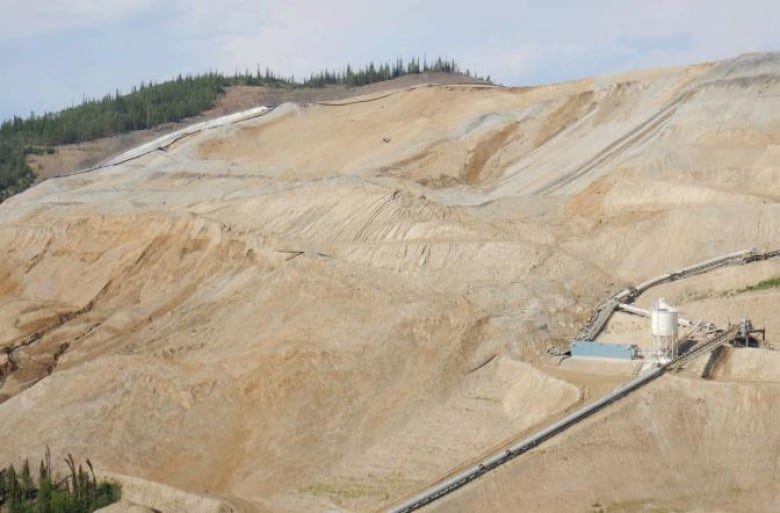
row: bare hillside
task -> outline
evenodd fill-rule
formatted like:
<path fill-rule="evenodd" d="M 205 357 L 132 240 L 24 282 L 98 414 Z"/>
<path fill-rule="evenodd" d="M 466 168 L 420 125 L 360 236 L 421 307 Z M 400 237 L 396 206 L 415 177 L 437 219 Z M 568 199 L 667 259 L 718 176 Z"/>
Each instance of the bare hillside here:
<path fill-rule="evenodd" d="M 113 167 L 43 182 L 0 205 L 0 348 L 0 419 L 0 465 L 50 450 L 88 457 L 101 469 L 150 481 L 145 500 L 165 495 L 151 481 L 227 502 L 235 509 L 260 512 L 375 511 L 396 502 L 480 456 L 628 379 L 631 369 L 562 368 L 544 353 L 551 344 L 565 345 L 599 300 L 618 288 L 690 263 L 749 247 L 780 248 L 780 54 L 753 54 L 718 63 L 627 73 L 535 88 L 441 85 L 366 92 L 363 96 L 318 103 L 284 103 L 262 116 L 183 137 L 168 148 Z M 776 432 L 780 361 L 768 349 L 734 350 L 727 365 L 707 382 L 691 371 L 661 381 L 429 509 L 439 511 L 591 511 L 772 512 L 780 500 L 780 452 Z M 770 261 L 669 285 L 663 292 L 689 315 L 724 323 L 747 314 L 766 325 L 768 342 L 780 345 L 780 289 L 741 293 L 749 285 L 780 274 L 780 262 Z M 642 344 L 643 327 L 618 317 L 604 336 Z"/>
<path fill-rule="evenodd" d="M 463 75 L 438 72 L 426 72 L 401 77 L 360 87 L 331 86 L 320 88 L 277 88 L 254 86 L 231 86 L 226 88 L 225 93 L 212 108 L 198 116 L 175 123 L 168 123 L 153 129 L 139 130 L 102 138 L 92 141 L 57 146 L 54 153 L 39 155 L 32 154 L 26 159 L 38 178 L 48 178 L 96 166 L 119 153 L 191 124 L 208 120 L 261 105 L 272 106 L 288 102 L 307 103 L 336 100 L 363 94 L 374 93 L 422 84 L 483 84 L 484 81 Z"/>

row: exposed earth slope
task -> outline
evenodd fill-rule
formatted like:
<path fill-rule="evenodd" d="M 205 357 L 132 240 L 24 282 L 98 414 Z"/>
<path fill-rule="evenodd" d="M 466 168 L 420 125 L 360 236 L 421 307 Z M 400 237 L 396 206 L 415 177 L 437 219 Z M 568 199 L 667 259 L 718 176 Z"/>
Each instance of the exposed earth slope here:
<path fill-rule="evenodd" d="M 544 354 L 547 346 L 566 343 L 599 300 L 619 287 L 703 259 L 750 247 L 780 248 L 780 54 L 759 54 L 711 64 L 622 74 L 536 88 L 461 86 L 416 87 L 316 105 L 284 104 L 262 117 L 189 136 L 169 148 L 118 166 L 42 183 L 0 205 L 0 347 L 8 347 L 0 390 L 0 464 L 51 451 L 89 456 L 100 468 L 226 499 L 237 508 L 259 511 L 373 511 L 397 501 L 499 445 L 629 378 L 631 367 L 562 368 Z M 439 511 L 588 511 L 606 505 L 613 511 L 771 511 L 780 500 L 780 446 L 775 432 L 780 396 L 780 362 L 771 350 L 733 350 L 727 365 L 707 382 L 690 373 L 666 379 L 576 428 L 547 448 L 534 451 L 430 508 Z M 768 342 L 780 341 L 780 291 L 737 292 L 780 271 L 778 261 L 730 268 L 661 290 L 687 314 L 723 323 L 747 314 L 766 326 Z M 618 318 L 606 335 L 644 344 L 644 330 Z"/>
<path fill-rule="evenodd" d="M 116 154 L 152 140 L 162 135 L 198 122 L 209 120 L 244 109 L 248 109 L 260 105 L 273 106 L 287 102 L 308 103 L 328 101 L 422 84 L 441 84 L 462 83 L 485 84 L 483 80 L 456 73 L 432 72 L 407 75 L 395 79 L 373 83 L 365 86 L 351 87 L 336 85 L 318 88 L 301 87 L 231 86 L 225 87 L 225 93 L 212 108 L 197 116 L 174 123 L 167 123 L 152 129 L 130 131 L 122 134 L 79 143 L 56 146 L 54 153 L 32 154 L 27 156 L 28 163 L 38 178 L 47 178 L 64 174 L 98 165 Z"/>

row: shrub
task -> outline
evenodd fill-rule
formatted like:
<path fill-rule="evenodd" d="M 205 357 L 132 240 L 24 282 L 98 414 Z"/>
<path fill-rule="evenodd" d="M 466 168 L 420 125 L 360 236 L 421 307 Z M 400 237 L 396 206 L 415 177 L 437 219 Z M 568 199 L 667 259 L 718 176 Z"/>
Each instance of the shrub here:
<path fill-rule="evenodd" d="M 86 460 L 87 470 L 80 463 L 77 467 L 70 453 L 65 461 L 69 470 L 69 474 L 61 478 L 52 474 L 49 451 L 47 447 L 46 455 L 40 463 L 37 482 L 32 477 L 28 460 L 24 461 L 21 469 L 18 473 L 13 465 L 0 470 L 0 513 L 91 513 L 120 499 L 121 490 L 117 483 L 97 480 L 91 462 Z"/>

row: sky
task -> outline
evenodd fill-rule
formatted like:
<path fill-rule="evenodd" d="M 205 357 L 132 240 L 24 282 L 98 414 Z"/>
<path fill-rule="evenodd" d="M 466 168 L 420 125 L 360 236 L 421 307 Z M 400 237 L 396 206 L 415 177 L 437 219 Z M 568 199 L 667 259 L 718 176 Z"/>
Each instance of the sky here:
<path fill-rule="evenodd" d="M 348 63 L 355 66 L 417 56 L 454 58 L 459 64 L 505 85 L 535 85 L 633 69 L 689 64 L 732 57 L 745 52 L 780 50 L 780 3 L 776 0 L 544 0 L 380 0 L 0 0 L 0 119 L 56 110 L 79 103 L 84 97 L 100 97 L 110 92 L 124 92 L 143 81 L 158 81 L 184 74 L 215 70 L 227 72 L 270 68 L 280 75 L 302 77 L 324 68 L 341 69 Z"/>

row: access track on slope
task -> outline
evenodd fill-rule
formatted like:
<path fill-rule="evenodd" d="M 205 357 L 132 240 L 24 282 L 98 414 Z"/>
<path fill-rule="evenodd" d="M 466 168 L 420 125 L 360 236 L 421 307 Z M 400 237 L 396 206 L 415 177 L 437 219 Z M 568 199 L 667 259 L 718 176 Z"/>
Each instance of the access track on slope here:
<path fill-rule="evenodd" d="M 531 435 L 502 449 L 482 460 L 431 486 L 410 498 L 386 510 L 386 513 L 408 513 L 423 507 L 477 479 L 487 473 L 591 416 L 616 401 L 639 389 L 669 371 L 679 371 L 684 365 L 734 340 L 739 330 L 739 325 L 732 325 L 724 330 L 712 328 L 706 339 L 684 354 L 661 366 L 648 370 L 633 380 L 619 386 L 611 392 Z M 612 296 L 597 307 L 588 323 L 579 333 L 577 340 L 592 340 L 603 328 L 619 305 L 631 302 L 642 293 L 656 286 L 713 270 L 724 266 L 742 264 L 780 257 L 780 249 L 762 253 L 755 250 L 745 250 L 701 262 L 672 273 L 664 274 L 635 286 L 624 289 Z"/>

